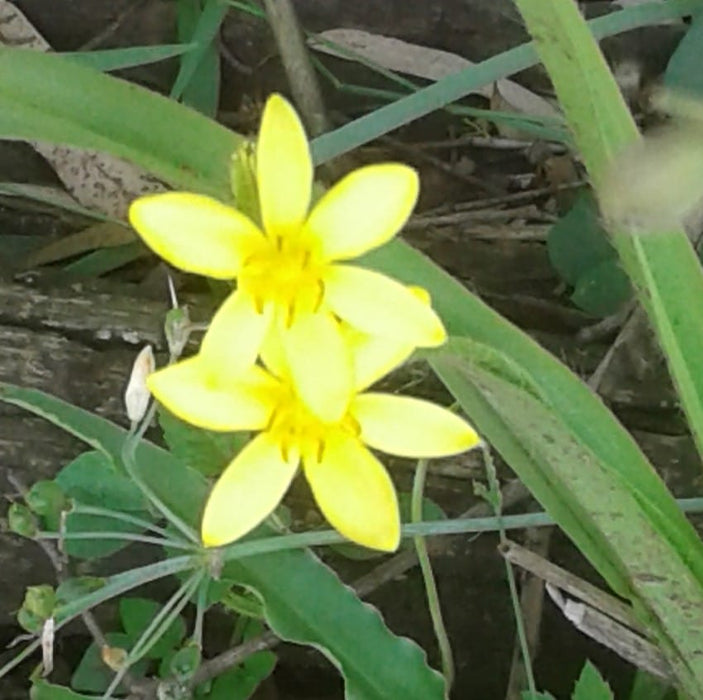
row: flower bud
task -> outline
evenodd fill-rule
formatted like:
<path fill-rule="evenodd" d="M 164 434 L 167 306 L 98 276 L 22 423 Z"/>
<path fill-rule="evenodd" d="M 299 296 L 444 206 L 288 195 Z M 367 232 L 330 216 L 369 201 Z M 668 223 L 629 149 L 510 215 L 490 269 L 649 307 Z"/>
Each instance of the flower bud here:
<path fill-rule="evenodd" d="M 254 222 L 260 222 L 260 209 L 256 176 L 256 146 L 253 141 L 243 140 L 232 156 L 230 167 L 230 175 L 231 187 L 237 209 L 246 215 Z"/>
<path fill-rule="evenodd" d="M 150 400 L 150 393 L 146 385 L 146 380 L 149 374 L 155 370 L 155 361 L 151 345 L 147 345 L 140 351 L 135 360 L 124 397 L 127 415 L 131 422 L 138 422 L 144 417 Z"/>
<path fill-rule="evenodd" d="M 113 647 L 105 645 L 101 649 L 101 658 L 104 664 L 108 666 L 112 670 L 116 672 L 123 668 L 127 660 L 128 655 L 126 650 L 119 647 Z"/>
<path fill-rule="evenodd" d="M 49 584 L 41 584 L 43 585 L 31 586 L 26 589 L 25 596 L 22 607 L 43 621 L 50 617 L 53 613 L 56 606 L 56 595 L 54 590 Z"/>
<path fill-rule="evenodd" d="M 37 520 L 28 507 L 19 503 L 12 503 L 9 508 L 7 517 L 9 530 L 24 537 L 33 538 L 36 534 L 38 529 Z"/>
<path fill-rule="evenodd" d="M 23 607 L 17 612 L 17 621 L 20 627 L 32 634 L 39 634 L 42 629 L 44 623 L 43 619 L 27 610 L 27 609 Z"/>
<path fill-rule="evenodd" d="M 172 658 L 169 665 L 169 669 L 172 675 L 181 683 L 188 681 L 193 675 L 199 667 L 201 660 L 201 652 L 199 647 L 195 642 L 190 642 L 176 652 Z"/>
<path fill-rule="evenodd" d="M 55 481 L 49 480 L 40 480 L 35 483 L 25 497 L 27 504 L 32 511 L 38 515 L 45 517 L 53 515 L 57 517 L 61 511 L 68 507 L 68 501 L 62 489 Z"/>

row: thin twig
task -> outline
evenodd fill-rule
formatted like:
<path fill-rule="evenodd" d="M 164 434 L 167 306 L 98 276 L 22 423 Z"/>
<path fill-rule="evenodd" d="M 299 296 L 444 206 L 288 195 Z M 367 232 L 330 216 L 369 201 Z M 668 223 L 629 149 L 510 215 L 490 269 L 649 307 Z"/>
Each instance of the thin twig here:
<path fill-rule="evenodd" d="M 304 37 L 296 16 L 294 8 L 290 0 L 264 0 L 265 9 L 295 101 L 310 135 L 315 137 L 329 130 L 329 123 L 325 110 L 321 92 L 308 52 Z"/>

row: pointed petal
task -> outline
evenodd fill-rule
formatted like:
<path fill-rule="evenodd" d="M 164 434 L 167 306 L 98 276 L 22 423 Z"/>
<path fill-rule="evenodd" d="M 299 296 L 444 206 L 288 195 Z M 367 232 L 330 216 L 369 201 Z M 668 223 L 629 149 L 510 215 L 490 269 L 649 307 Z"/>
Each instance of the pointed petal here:
<path fill-rule="evenodd" d="M 289 329 L 282 331 L 281 338 L 293 382 L 299 397 L 317 417 L 326 422 L 332 423 L 341 420 L 346 411 L 352 396 L 352 370 L 351 359 L 338 322 L 328 312 L 298 314 Z"/>
<path fill-rule="evenodd" d="M 306 217 L 310 202 L 313 177 L 313 167 L 308 144 L 304 129 L 297 114 L 288 101 L 278 94 L 272 94 L 267 101 L 262 118 L 256 151 L 258 188 L 262 219 L 265 231 L 269 236 L 294 234 L 301 228 Z"/>
<path fill-rule="evenodd" d="M 304 459 L 304 471 L 317 503 L 330 524 L 348 539 L 367 547 L 384 551 L 395 551 L 400 541 L 400 528 L 398 506 L 394 486 L 383 465 L 356 439 L 340 431 L 331 435 L 325 444 L 322 461 L 310 458 Z"/>
<path fill-rule="evenodd" d="M 251 296 L 241 290 L 236 290 L 221 306 L 215 314 L 201 344 L 201 354 L 222 368 L 224 374 L 234 377 L 255 362 L 272 319 L 272 309 L 267 306 L 261 311 L 257 310 Z"/>
<path fill-rule="evenodd" d="M 361 441 L 373 448 L 395 455 L 412 458 L 439 457 L 461 453 L 480 444 L 480 438 L 473 428 L 461 418 L 448 410 L 430 402 L 410 397 L 368 392 L 355 397 L 349 411 L 361 427 Z"/>
<path fill-rule="evenodd" d="M 383 377 L 408 359 L 415 349 L 415 345 L 408 343 L 401 343 L 391 338 L 365 334 L 358 331 L 350 334 L 347 340 L 353 361 L 354 387 L 355 392 L 361 392 Z"/>
<path fill-rule="evenodd" d="M 287 461 L 283 459 L 280 448 L 267 433 L 262 433 L 248 443 L 224 471 L 215 485 L 206 504 L 201 526 L 201 537 L 204 545 L 209 547 L 225 545 L 245 535 L 262 522 L 277 506 L 285 494 L 297 470 L 299 460 L 297 455 L 291 455 Z"/>
<path fill-rule="evenodd" d="M 351 325 L 369 334 L 393 338 L 398 342 L 423 347 L 432 347 L 442 344 L 446 339 L 446 332 L 438 315 L 409 288 L 383 274 L 351 265 L 330 265 L 324 273 L 325 301 L 336 314 Z"/>
<path fill-rule="evenodd" d="M 156 399 L 170 411 L 183 420 L 197 426 L 217 431 L 256 430 L 264 428 L 268 422 L 274 407 L 279 384 L 260 368 L 254 367 L 241 376 L 237 384 L 223 381 L 216 367 L 198 355 L 152 373 L 147 379 L 147 386 Z"/>
<path fill-rule="evenodd" d="M 141 197 L 133 202 L 129 210 L 129 219 L 131 224 L 148 246 L 169 263 L 183 270 L 217 279 L 232 279 L 238 274 L 243 260 L 263 242 L 263 237 L 257 226 L 240 212 L 209 197 L 193 193 L 179 192 L 169 192 Z"/>
<path fill-rule="evenodd" d="M 305 229 L 319 241 L 323 258 L 328 261 L 354 258 L 389 241 L 405 224 L 417 200 L 419 184 L 416 172 L 408 166 L 392 163 L 366 166 L 350 173 L 326 193 L 310 214 Z"/>

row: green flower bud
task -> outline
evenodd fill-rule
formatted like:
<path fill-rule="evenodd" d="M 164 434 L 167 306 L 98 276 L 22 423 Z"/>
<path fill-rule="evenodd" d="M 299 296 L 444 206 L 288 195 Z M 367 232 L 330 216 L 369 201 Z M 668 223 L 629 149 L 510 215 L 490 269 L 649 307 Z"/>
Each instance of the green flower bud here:
<path fill-rule="evenodd" d="M 236 208 L 256 223 L 260 224 L 260 209 L 256 176 L 256 165 L 255 142 L 248 140 L 243 140 L 232 156 L 230 167 L 230 180 Z"/>
<path fill-rule="evenodd" d="M 27 611 L 38 617 L 43 621 L 52 615 L 56 606 L 56 594 L 53 588 L 47 584 L 32 586 L 28 587 L 26 591 L 23 606 Z"/>
<path fill-rule="evenodd" d="M 17 620 L 19 625 L 28 632 L 34 634 L 39 634 L 41 631 L 45 620 L 23 607 L 17 612 Z"/>
<path fill-rule="evenodd" d="M 37 520 L 28 507 L 19 503 L 12 503 L 9 508 L 7 517 L 9 530 L 24 537 L 32 538 L 36 535 L 38 528 Z"/>
<path fill-rule="evenodd" d="M 190 679 L 197 670 L 201 662 L 201 651 L 198 645 L 194 642 L 190 642 L 175 653 L 170 662 L 170 673 L 180 682 L 185 682 Z"/>
<path fill-rule="evenodd" d="M 55 481 L 49 480 L 40 480 L 35 483 L 27 494 L 25 499 L 30 509 L 35 513 L 43 517 L 58 516 L 62 510 L 68 507 L 68 501 L 62 489 Z"/>

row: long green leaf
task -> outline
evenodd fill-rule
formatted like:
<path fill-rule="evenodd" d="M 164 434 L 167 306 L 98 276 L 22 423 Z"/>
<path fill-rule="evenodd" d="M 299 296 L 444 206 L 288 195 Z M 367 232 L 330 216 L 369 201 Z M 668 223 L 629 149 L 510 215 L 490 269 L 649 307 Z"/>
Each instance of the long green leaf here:
<path fill-rule="evenodd" d="M 612 75 L 578 10 L 572 3 L 550 0 L 537 3 L 526 0 L 516 0 L 552 80 L 591 179 L 598 190 L 608 185 L 606 176 L 615 156 L 639 139 L 638 131 Z M 694 311 L 703 295 L 703 275 L 699 261 L 683 227 L 643 234 L 612 230 L 612 239 L 623 263 L 655 328 L 692 429 L 699 451 L 703 456 L 703 352 L 703 316 Z"/>
<path fill-rule="evenodd" d="M 0 137 L 9 139 L 42 140 L 110 153 L 136 163 L 173 186 L 207 193 L 225 200 L 232 198 L 229 181 L 229 160 L 240 140 L 239 136 L 196 112 L 138 86 L 78 65 L 71 60 L 40 52 L 0 47 Z"/>
<path fill-rule="evenodd" d="M 633 603 L 638 615 L 669 660 L 682 685 L 690 692 L 699 686 L 703 662 L 698 660 L 703 648 L 699 630 L 703 624 L 703 588 L 685 558 L 677 532 L 671 532 L 662 520 L 658 502 L 653 503 L 611 465 L 600 462 L 538 394 L 539 390 L 524 375 L 504 370 L 512 365 L 500 354 L 464 338 L 454 340 L 439 352 L 430 355 L 432 365 L 444 382 L 501 453 L 509 451 L 512 441 L 517 441 L 529 456 L 528 460 L 510 462 L 530 490 L 546 503 L 556 505 L 560 524 L 573 536 L 574 523 L 593 539 L 583 549 L 588 556 L 590 547 L 596 548 L 598 559 L 607 556 L 628 588 L 624 593 Z M 506 438 L 494 427 L 495 419 L 501 420 L 508 436 L 508 450 L 504 450 Z M 609 439 L 612 429 L 602 437 Z M 663 499 L 667 492 L 662 484 Z"/>
<path fill-rule="evenodd" d="M 149 64 L 187 53 L 194 48 L 194 44 L 184 43 L 180 44 L 149 46 L 138 46 L 94 51 L 66 52 L 58 54 L 84 66 L 103 71 L 111 71 Z"/>
<path fill-rule="evenodd" d="M 398 697 L 413 700 L 441 700 L 444 696 L 444 680 L 427 665 L 425 655 L 415 643 L 391 633 L 376 610 L 365 604 L 327 567 L 311 553 L 303 550 L 289 550 L 243 558 L 225 565 L 223 576 L 251 588 L 262 600 L 268 624 L 282 638 L 320 648 L 345 676 L 346 697 L 355 700 L 385 700 Z M 126 431 L 104 419 L 42 392 L 2 383 L 0 387 L 0 400 L 17 405 L 43 417 L 119 462 Z M 207 480 L 164 450 L 148 442 L 141 442 L 137 452 L 137 466 L 142 477 L 164 502 L 191 524 L 196 524 L 207 492 Z M 117 576 L 112 584 L 117 587 L 124 577 L 129 584 L 128 572 Z M 105 598 L 104 588 L 92 594 L 97 601 Z M 71 613 L 80 606 L 67 604 L 62 613 Z M 263 536 L 273 534 L 267 527 L 258 530 Z"/>

